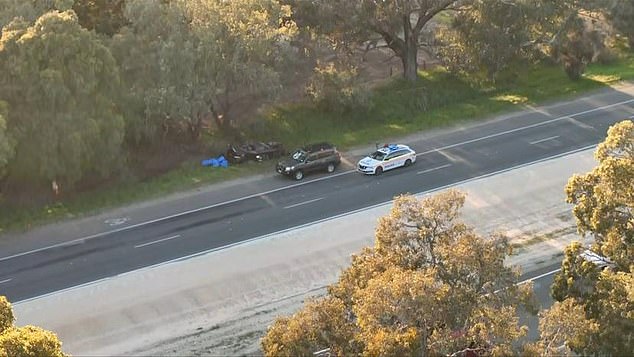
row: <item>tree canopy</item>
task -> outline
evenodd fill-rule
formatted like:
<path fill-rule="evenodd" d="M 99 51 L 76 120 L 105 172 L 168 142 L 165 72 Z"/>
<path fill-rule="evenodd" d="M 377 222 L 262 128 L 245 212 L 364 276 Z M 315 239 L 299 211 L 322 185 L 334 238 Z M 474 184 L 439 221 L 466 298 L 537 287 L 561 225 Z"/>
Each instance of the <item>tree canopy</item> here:
<path fill-rule="evenodd" d="M 617 264 L 619 270 L 628 271 L 634 262 L 634 122 L 626 120 L 612 126 L 608 131 L 606 140 L 598 145 L 595 154 L 598 164 L 593 170 L 585 174 L 572 176 L 566 187 L 567 201 L 574 205 L 573 213 L 576 219 L 579 233 L 592 235 L 595 240 L 594 250 L 598 253 L 607 257 Z"/>
<path fill-rule="evenodd" d="M 62 12 L 52 11 L 40 16 L 35 23 L 15 22 L 4 28 L 0 42 L 0 66 L 5 69 L 0 76 L 0 97 L 8 103 L 7 128 L 8 135 L 15 141 L 15 155 L 6 167 L 10 185 L 43 184 L 54 180 L 70 185 L 88 174 L 108 175 L 121 162 L 120 151 L 124 133 L 124 123 L 114 99 L 119 90 L 119 77 L 116 63 L 109 51 L 95 35 L 79 25 L 73 11 Z"/>
<path fill-rule="evenodd" d="M 43 356 L 54 357 L 62 357 L 66 356 L 61 349 L 61 343 L 55 334 L 51 332 L 35 326 L 31 326 L 17 327 L 13 326 L 14 318 L 12 308 L 6 297 L 0 295 L 0 357 L 39 357 Z"/>
<path fill-rule="evenodd" d="M 571 177 L 566 188 L 567 200 L 574 205 L 573 211 L 579 232 L 583 234 L 590 234 L 594 239 L 591 250 L 601 261 L 586 258 L 588 253 L 580 243 L 574 242 L 566 249 L 561 272 L 556 275 L 552 289 L 552 295 L 559 303 L 546 313 L 543 322 L 541 347 L 553 345 L 553 341 L 565 342 L 566 346 L 579 354 L 624 355 L 631 353 L 634 337 L 634 234 L 634 122 L 627 120 L 611 126 L 604 142 L 598 145 L 595 154 L 598 164 L 591 172 Z M 554 323 L 558 320 L 563 321 L 560 328 Z"/>
<path fill-rule="evenodd" d="M 113 40 L 113 52 L 119 61 L 127 87 L 138 103 L 135 107 L 142 109 L 141 127 L 133 127 L 139 136 L 153 136 L 157 130 L 165 134 L 173 131 L 189 133 L 194 138 L 199 137 L 204 119 L 212 119 L 222 128 L 229 129 L 233 107 L 246 101 L 257 101 L 274 96 L 280 89 L 281 64 L 294 32 L 293 23 L 283 23 L 282 19 L 290 15 L 290 9 L 272 0 L 242 0 L 227 2 L 211 0 L 165 2 L 159 1 L 127 2 L 124 13 L 129 23 Z"/>
<path fill-rule="evenodd" d="M 262 348 L 266 355 L 307 355 L 325 348 L 338 355 L 351 354 L 400 356 L 409 355 L 446 355 L 469 348 L 486 350 L 495 355 L 504 355 L 516 352 L 513 343 L 526 333 L 526 328 L 519 325 L 518 310 L 523 307 L 533 308 L 531 284 L 516 286 L 519 272 L 503 265 L 504 257 L 510 252 L 506 238 L 499 236 L 481 237 L 459 220 L 459 211 L 464 203 L 464 195 L 456 191 L 449 191 L 420 200 L 412 196 L 398 196 L 390 213 L 379 221 L 374 247 L 365 249 L 353 258 L 351 266 L 343 270 L 338 282 L 330 286 L 328 295 L 323 299 L 312 302 L 293 316 L 280 318 L 271 326 L 262 341 Z"/>
<path fill-rule="evenodd" d="M 366 0 L 344 1 L 339 0 L 313 1 L 306 2 L 300 1 L 287 1 L 296 5 L 299 21 L 302 25 L 311 27 L 320 33 L 328 35 L 336 45 L 346 47 L 357 46 L 362 42 L 382 40 L 387 47 L 391 49 L 396 57 L 400 58 L 403 66 L 403 76 L 410 81 L 415 81 L 418 77 L 418 53 L 424 39 L 424 32 L 426 25 L 440 13 L 449 9 L 454 9 L 462 4 L 471 1 L 445 0 L 394 0 L 382 1 Z"/>

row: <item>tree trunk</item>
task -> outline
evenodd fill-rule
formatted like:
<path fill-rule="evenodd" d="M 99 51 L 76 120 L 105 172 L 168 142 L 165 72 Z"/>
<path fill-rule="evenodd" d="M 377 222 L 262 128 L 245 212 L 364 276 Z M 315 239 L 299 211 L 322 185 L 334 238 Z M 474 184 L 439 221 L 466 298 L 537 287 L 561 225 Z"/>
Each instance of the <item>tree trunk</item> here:
<path fill-rule="evenodd" d="M 421 330 L 421 352 L 420 356 L 422 357 L 426 357 L 427 355 L 427 342 L 428 334 L 426 324 Z"/>
<path fill-rule="evenodd" d="M 402 60 L 404 71 L 404 75 L 405 79 L 411 82 L 415 82 L 417 80 L 418 76 L 417 72 L 418 68 L 417 59 L 417 48 L 412 49 L 408 48 L 405 52 L 404 57 L 403 55 Z"/>
<path fill-rule="evenodd" d="M 202 130 L 203 119 L 204 117 L 201 113 L 200 111 L 196 112 L 198 113 L 192 114 L 192 122 L 189 123 L 189 127 L 191 138 L 194 142 L 198 141 L 200 138 Z"/>
<path fill-rule="evenodd" d="M 418 65 L 417 61 L 418 43 L 418 34 L 413 32 L 410 26 L 409 21 L 404 21 L 404 50 L 401 59 L 403 64 L 403 68 L 404 74 L 405 79 L 411 82 L 415 82 L 418 77 Z"/>

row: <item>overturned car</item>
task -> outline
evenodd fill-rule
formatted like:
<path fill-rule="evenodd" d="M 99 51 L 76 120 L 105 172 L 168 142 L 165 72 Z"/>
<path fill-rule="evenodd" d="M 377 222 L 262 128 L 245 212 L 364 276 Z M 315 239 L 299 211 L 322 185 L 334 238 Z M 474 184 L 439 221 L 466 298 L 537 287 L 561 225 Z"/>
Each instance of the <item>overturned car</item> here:
<path fill-rule="evenodd" d="M 230 163 L 240 163 L 251 160 L 259 162 L 273 158 L 278 158 L 287 154 L 286 150 L 282 144 L 278 142 L 257 142 L 253 143 L 247 143 L 239 145 L 229 144 L 228 148 L 225 156 Z"/>

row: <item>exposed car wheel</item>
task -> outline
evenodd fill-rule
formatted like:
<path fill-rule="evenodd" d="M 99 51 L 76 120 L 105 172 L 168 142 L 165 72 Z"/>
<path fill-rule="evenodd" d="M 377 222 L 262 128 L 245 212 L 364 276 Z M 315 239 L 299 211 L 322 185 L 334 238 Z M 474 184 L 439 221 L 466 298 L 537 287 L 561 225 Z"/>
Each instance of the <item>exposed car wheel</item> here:
<path fill-rule="evenodd" d="M 329 163 L 326 168 L 326 171 L 329 173 L 333 173 L 335 170 L 335 164 L 333 163 Z"/>
<path fill-rule="evenodd" d="M 294 175 L 295 180 L 302 180 L 304 176 L 303 172 L 300 170 L 299 170 L 295 172 Z"/>
<path fill-rule="evenodd" d="M 404 164 L 405 167 L 407 167 L 411 165 L 412 163 L 413 162 L 409 159 L 407 159 Z"/>
<path fill-rule="evenodd" d="M 379 168 L 378 166 L 375 170 L 375 175 L 381 175 L 383 172 L 383 168 L 379 166 Z"/>

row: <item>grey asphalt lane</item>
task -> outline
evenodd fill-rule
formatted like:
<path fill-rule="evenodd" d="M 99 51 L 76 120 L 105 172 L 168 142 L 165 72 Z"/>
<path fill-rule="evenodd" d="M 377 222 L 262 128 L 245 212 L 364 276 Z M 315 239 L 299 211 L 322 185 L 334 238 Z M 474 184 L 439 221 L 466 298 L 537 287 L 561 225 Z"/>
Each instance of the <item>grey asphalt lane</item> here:
<path fill-rule="evenodd" d="M 229 203 L 213 203 L 211 207 L 198 210 L 111 233 L 105 233 L 89 239 L 75 239 L 66 244 L 10 256 L 0 255 L 0 294 L 5 295 L 12 301 L 18 301 L 170 260 L 225 246 L 385 202 L 402 193 L 419 193 L 595 145 L 602 140 L 608 127 L 634 113 L 634 98 L 621 92 L 616 91 L 587 101 L 577 101 L 575 106 L 557 106 L 544 110 L 512 116 L 473 127 L 469 130 L 457 130 L 426 140 L 409 143 L 419 154 L 416 164 L 411 167 L 389 171 L 378 177 L 366 176 L 353 172 L 342 174 L 347 168 L 340 168 L 340 174 L 329 177 L 323 174 L 310 176 L 314 181 L 299 185 L 282 177 L 271 178 L 276 184 L 267 183 L 265 187 L 277 187 L 264 194 L 252 194 L 243 199 L 238 196 L 229 198 Z M 252 192 L 251 188 L 245 188 L 244 192 Z"/>

